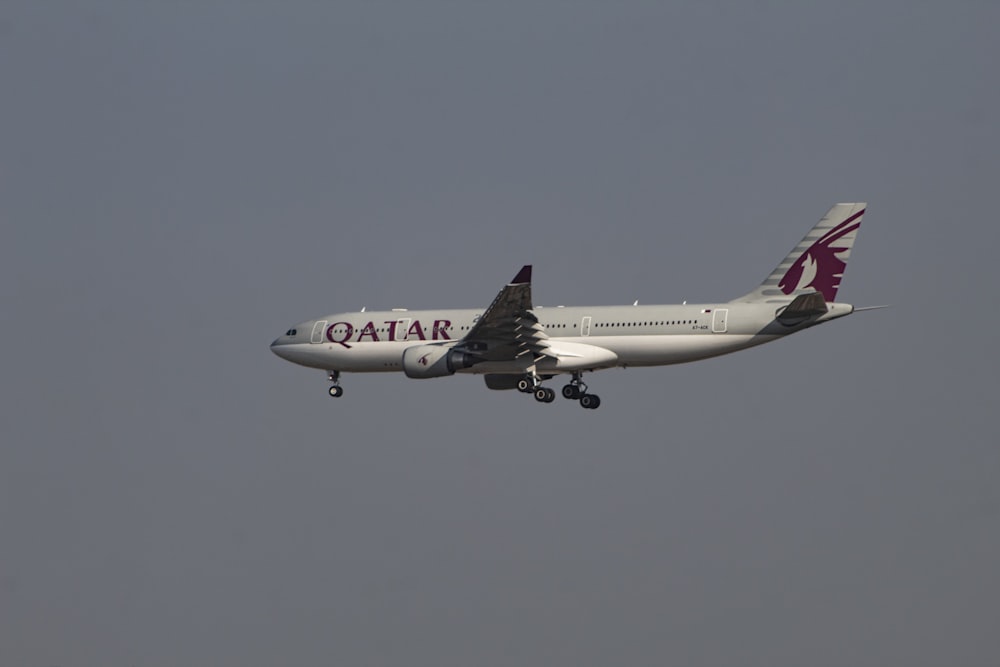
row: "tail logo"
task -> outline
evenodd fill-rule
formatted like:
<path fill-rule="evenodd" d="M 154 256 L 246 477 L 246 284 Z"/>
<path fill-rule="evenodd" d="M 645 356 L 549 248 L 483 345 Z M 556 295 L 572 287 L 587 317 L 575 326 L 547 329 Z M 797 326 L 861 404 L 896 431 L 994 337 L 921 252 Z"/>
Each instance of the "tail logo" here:
<path fill-rule="evenodd" d="M 792 265 L 779 282 L 779 288 L 786 294 L 791 294 L 799 290 L 812 288 L 822 293 L 827 302 L 834 301 L 847 263 L 838 256 L 842 253 L 851 249 L 851 243 L 837 246 L 838 242 L 857 231 L 861 224 L 858 220 L 866 212 L 862 209 L 826 233 L 809 247 Z"/>

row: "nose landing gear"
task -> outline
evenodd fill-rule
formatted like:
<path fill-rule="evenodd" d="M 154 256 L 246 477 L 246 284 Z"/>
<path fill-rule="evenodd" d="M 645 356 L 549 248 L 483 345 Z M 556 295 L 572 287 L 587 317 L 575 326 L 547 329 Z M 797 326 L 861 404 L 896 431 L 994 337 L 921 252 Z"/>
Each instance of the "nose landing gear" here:
<path fill-rule="evenodd" d="M 334 398 L 338 398 L 342 396 L 345 390 L 339 384 L 340 371 L 329 371 L 328 376 L 328 380 L 333 383 L 329 390 L 329 395 Z"/>

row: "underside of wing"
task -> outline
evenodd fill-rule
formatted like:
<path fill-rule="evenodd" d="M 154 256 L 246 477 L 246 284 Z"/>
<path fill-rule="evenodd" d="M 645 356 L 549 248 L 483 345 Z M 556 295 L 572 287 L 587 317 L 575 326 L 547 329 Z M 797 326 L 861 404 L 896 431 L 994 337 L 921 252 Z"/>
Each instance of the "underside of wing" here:
<path fill-rule="evenodd" d="M 532 311 L 531 288 L 531 265 L 525 265 L 508 285 L 504 287 L 462 341 L 461 346 L 487 361 L 508 361 L 527 358 L 534 362 L 546 356 L 553 356 L 549 350 L 549 339 Z"/>

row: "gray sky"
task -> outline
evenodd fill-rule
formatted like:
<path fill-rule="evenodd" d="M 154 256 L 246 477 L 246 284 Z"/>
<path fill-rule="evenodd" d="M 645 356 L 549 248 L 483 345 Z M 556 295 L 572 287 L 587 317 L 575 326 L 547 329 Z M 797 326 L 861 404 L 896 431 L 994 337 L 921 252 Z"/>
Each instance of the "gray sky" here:
<path fill-rule="evenodd" d="M 22 666 L 518 665 L 983 666 L 1000 663 L 1000 458 L 997 423 L 996 192 L 1000 167 L 997 6 L 991 3 L 680 3 L 514 2 L 5 2 L 0 5 L 0 283 L 3 341 L 0 392 L 0 665 Z M 609 371 L 587 379 L 605 403 L 594 413 L 561 400 L 547 407 L 468 377 L 420 382 L 397 376 L 347 376 L 345 398 L 330 401 L 323 376 L 274 358 L 266 345 L 295 321 L 360 307 L 483 307 L 523 263 L 535 263 L 535 303 L 565 305 L 731 299 L 756 285 L 832 203 L 857 199 L 871 204 L 839 296 L 858 305 L 893 303 L 891 310 L 852 317 L 763 348 L 687 366 Z"/>

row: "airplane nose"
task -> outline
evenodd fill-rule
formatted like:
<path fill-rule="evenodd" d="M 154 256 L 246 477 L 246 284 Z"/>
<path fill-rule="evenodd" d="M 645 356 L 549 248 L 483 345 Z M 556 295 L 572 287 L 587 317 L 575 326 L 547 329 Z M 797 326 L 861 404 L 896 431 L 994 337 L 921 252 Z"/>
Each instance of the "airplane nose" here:
<path fill-rule="evenodd" d="M 275 354 L 281 358 L 287 359 L 287 355 L 283 353 L 285 345 L 282 341 L 281 336 L 273 341 L 270 345 L 270 350 Z"/>
<path fill-rule="evenodd" d="M 301 363 L 302 359 L 309 357 L 308 352 L 302 344 L 308 341 L 301 333 L 303 326 L 290 328 L 285 334 L 278 337 L 269 345 L 271 352 L 280 358 L 295 363 Z"/>

